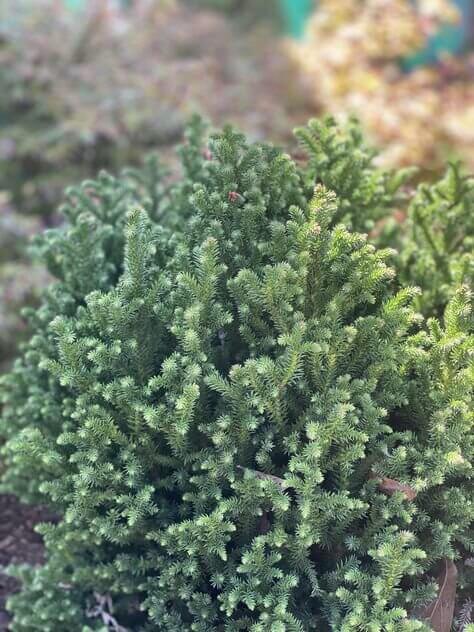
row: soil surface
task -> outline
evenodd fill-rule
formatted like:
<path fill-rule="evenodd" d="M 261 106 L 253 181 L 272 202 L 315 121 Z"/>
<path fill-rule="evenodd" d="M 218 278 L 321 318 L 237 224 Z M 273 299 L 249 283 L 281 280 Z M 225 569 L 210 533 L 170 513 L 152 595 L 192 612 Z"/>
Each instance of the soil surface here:
<path fill-rule="evenodd" d="M 12 495 L 0 495 L 0 632 L 6 632 L 9 628 L 10 618 L 5 608 L 5 603 L 9 596 L 19 588 L 17 581 L 5 573 L 5 569 L 9 564 L 22 563 L 36 565 L 43 563 L 43 549 L 42 538 L 34 530 L 34 526 L 40 522 L 49 521 L 55 518 L 44 507 L 30 506 L 21 503 Z"/>

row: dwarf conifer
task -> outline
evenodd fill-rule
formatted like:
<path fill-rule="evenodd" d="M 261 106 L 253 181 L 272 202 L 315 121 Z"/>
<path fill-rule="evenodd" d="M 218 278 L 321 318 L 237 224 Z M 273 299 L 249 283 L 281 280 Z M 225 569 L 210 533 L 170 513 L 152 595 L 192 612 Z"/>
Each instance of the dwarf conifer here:
<path fill-rule="evenodd" d="M 472 444 L 461 437 L 473 429 L 466 384 L 472 385 L 472 325 L 468 288 L 455 293 L 442 324 L 433 319 L 425 330 L 411 304 L 419 292 L 409 285 L 399 290 L 389 249 L 378 249 L 354 229 L 359 208 L 372 221 L 387 206 L 404 177 L 384 176 L 349 143 L 347 164 L 324 161 L 314 141 L 316 122 L 301 134 L 313 158 L 309 166 L 299 166 L 272 145 L 250 144 L 230 126 L 207 140 L 203 124 L 195 118 L 182 151 L 182 178 L 170 185 L 156 160 L 116 178 L 105 174 L 70 191 L 64 209 L 69 224 L 44 235 L 37 248 L 57 279 L 33 319 L 34 334 L 10 375 L 3 379 L 4 486 L 27 498 L 47 499 L 60 515 L 59 523 L 42 526 L 48 558 L 43 568 L 16 568 L 24 590 L 10 600 L 14 631 L 125 630 L 290 632 L 312 630 L 411 632 L 430 629 L 414 615 L 414 607 L 433 597 L 437 588 L 425 576 L 441 558 L 454 558 L 472 546 Z M 337 163 L 353 180 L 330 173 Z M 321 128 L 327 136 L 335 133 L 331 125 Z"/>

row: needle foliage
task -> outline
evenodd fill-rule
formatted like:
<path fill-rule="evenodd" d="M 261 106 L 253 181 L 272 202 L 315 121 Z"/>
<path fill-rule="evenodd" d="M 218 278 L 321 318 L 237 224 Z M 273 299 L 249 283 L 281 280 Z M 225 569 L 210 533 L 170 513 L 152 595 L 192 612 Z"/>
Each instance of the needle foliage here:
<path fill-rule="evenodd" d="M 181 151 L 182 177 L 170 185 L 157 159 L 117 177 L 104 174 L 68 191 L 63 211 L 68 224 L 45 233 L 36 248 L 56 279 L 31 317 L 34 333 L 11 373 L 2 380 L 3 487 L 27 499 L 47 502 L 59 513 L 59 523 L 42 525 L 48 555 L 44 567 L 11 569 L 23 581 L 23 590 L 10 599 L 14 632 L 89 630 L 302 632 L 307 630 L 412 632 L 431 628 L 412 613 L 435 596 L 437 587 L 428 574 L 445 558 L 456 560 L 473 547 L 472 295 L 467 284 L 444 292 L 441 312 L 433 313 L 433 286 L 399 255 L 373 244 L 362 231 L 396 207 L 405 175 L 378 171 L 356 132 L 337 131 L 332 122 L 314 123 L 299 133 L 311 160 L 300 166 L 276 147 L 250 143 L 231 127 L 209 137 L 201 120 L 193 119 Z M 416 308 L 423 300 L 431 320 L 425 322 Z"/>

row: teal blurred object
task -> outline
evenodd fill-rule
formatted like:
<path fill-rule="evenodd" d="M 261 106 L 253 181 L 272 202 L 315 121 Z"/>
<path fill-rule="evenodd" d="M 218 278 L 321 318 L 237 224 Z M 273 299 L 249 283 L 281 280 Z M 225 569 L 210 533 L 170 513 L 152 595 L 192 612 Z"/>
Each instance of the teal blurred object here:
<path fill-rule="evenodd" d="M 463 15 L 460 25 L 446 26 L 428 41 L 426 48 L 418 53 L 406 59 L 402 64 L 404 69 L 410 70 L 418 66 L 436 62 L 442 52 L 448 52 L 454 54 L 462 51 L 470 35 L 469 22 L 474 16 L 473 0 L 454 0 Z M 304 32 L 306 22 L 312 11 L 315 4 L 314 0 L 280 0 L 281 11 L 284 21 L 285 30 L 291 37 L 301 38 Z"/>
<path fill-rule="evenodd" d="M 303 35 L 306 21 L 312 11 L 314 3 L 313 0 L 280 0 L 281 11 L 284 21 L 285 31 L 294 38 L 299 38 Z"/>
<path fill-rule="evenodd" d="M 420 66 L 435 63 L 440 57 L 441 53 L 446 53 L 457 54 L 463 51 L 470 35 L 469 23 L 473 9 L 473 0 L 455 0 L 455 3 L 458 7 L 462 15 L 461 22 L 457 25 L 448 25 L 444 27 L 435 35 L 429 39 L 426 48 L 415 55 L 405 59 L 402 65 L 404 69 L 408 71 Z"/>
<path fill-rule="evenodd" d="M 65 0 L 65 3 L 67 7 L 73 10 L 76 10 L 81 8 L 85 5 L 84 0 Z"/>

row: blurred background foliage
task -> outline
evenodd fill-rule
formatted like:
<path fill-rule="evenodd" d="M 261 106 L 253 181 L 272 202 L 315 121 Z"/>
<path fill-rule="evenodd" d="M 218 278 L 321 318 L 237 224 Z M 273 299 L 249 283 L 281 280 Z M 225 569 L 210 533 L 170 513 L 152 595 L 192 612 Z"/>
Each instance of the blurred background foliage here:
<path fill-rule="evenodd" d="M 474 165 L 474 58 L 469 50 L 473 5 L 462 1 L 438 0 L 320 0 L 308 23 L 302 42 L 290 43 L 289 50 L 302 75 L 307 93 L 312 96 L 315 110 L 334 113 L 339 119 L 356 114 L 374 144 L 382 148 L 381 161 L 391 166 L 418 164 L 428 172 L 438 170 L 447 159 L 462 159 L 472 169 Z"/>
<path fill-rule="evenodd" d="M 63 189 L 105 168 L 115 172 L 125 165 L 137 164 L 152 149 L 171 156 L 170 148 L 180 138 L 184 122 L 195 109 L 218 125 L 231 120 L 253 139 L 266 138 L 289 145 L 292 141 L 287 132 L 310 117 L 332 112 L 342 119 L 354 114 L 360 117 L 374 144 L 383 148 L 380 161 L 391 164 L 422 164 L 425 174 L 436 173 L 447 158 L 458 157 L 474 167 L 474 60 L 468 52 L 474 30 L 474 2 L 468 0 L 240 0 L 2 0 L 0 12 L 0 365 L 9 359 L 24 332 L 19 307 L 34 300 L 46 280 L 45 273 L 27 263 L 26 244 L 32 234 L 57 222 L 55 211 Z"/>
<path fill-rule="evenodd" d="M 196 109 L 218 125 L 230 120 L 256 138 L 269 136 L 281 141 L 300 117 L 290 123 L 289 101 L 298 94 L 288 81 L 290 62 L 276 44 L 279 21 L 278 1 L 184 0 L 141 0 L 121 3 L 104 0 L 65 2 L 61 0 L 8 0 L 0 5 L 0 248 L 0 363 L 10 356 L 23 329 L 18 307 L 26 302 L 33 302 L 45 279 L 41 271 L 28 267 L 25 245 L 30 234 L 57 223 L 55 211 L 65 187 L 97 173 L 101 168 L 117 172 L 122 166 L 135 164 L 153 149 L 166 154 L 179 138 L 185 121 Z"/>
<path fill-rule="evenodd" d="M 105 166 L 114 170 L 123 164 L 136 162 L 146 149 L 170 144 L 178 139 L 185 119 L 194 108 L 203 111 L 217 121 L 227 117 L 238 122 L 244 117 L 253 133 L 264 134 L 270 125 L 264 103 L 265 84 L 277 75 L 269 71 L 263 47 L 251 46 L 256 57 L 246 62 L 245 48 L 251 44 L 242 31 L 235 37 L 232 22 L 219 13 L 195 7 L 196 2 L 144 1 L 134 2 L 127 10 L 104 0 L 89 0 L 81 10 L 73 11 L 57 0 L 19 0 L 13 3 L 0 33 L 0 115 L 2 123 L 2 139 L 0 149 L 0 187 L 7 186 L 13 195 L 13 202 L 24 212 L 50 213 L 65 182 L 75 182 Z M 232 16 L 232 3 L 225 3 Z M 246 2 L 241 11 L 249 11 Z"/>

